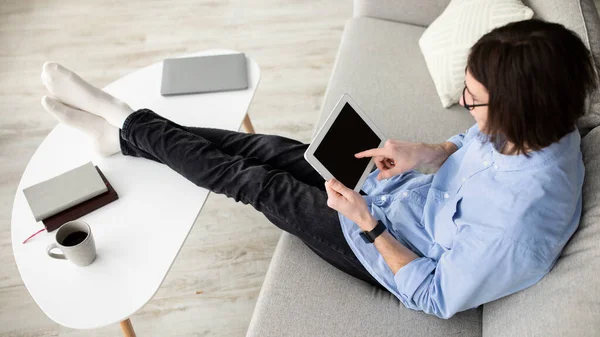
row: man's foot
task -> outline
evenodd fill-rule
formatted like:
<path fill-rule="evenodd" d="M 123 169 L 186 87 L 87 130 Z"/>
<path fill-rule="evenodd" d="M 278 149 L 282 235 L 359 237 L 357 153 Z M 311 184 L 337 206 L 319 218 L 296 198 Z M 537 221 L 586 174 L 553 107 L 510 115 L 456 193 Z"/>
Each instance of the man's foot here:
<path fill-rule="evenodd" d="M 134 111 L 127 104 L 104 91 L 91 85 L 73 72 L 59 64 L 54 62 L 46 62 L 43 66 L 41 77 L 42 81 L 51 94 L 56 98 L 66 104 L 75 108 L 88 112 L 106 119 L 109 123 L 118 128 L 122 128 L 125 118 Z"/>
<path fill-rule="evenodd" d="M 103 157 L 107 157 L 121 152 L 119 140 L 120 134 L 119 128 L 112 125 L 102 118 L 90 113 L 63 104 L 62 102 L 47 96 L 43 96 L 41 102 L 43 107 L 58 120 L 66 125 L 74 128 L 86 134 L 92 141 L 94 151 Z"/>

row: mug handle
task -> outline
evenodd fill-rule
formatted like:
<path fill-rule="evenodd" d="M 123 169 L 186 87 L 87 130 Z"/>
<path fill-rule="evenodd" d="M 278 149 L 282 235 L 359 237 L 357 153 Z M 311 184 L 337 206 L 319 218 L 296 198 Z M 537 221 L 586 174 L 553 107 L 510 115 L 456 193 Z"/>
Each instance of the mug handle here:
<path fill-rule="evenodd" d="M 51 257 L 57 259 L 62 259 L 66 260 L 66 258 L 64 254 L 57 254 L 50 251 L 55 248 L 60 249 L 56 244 L 57 243 L 51 243 L 47 248 L 47 254 Z M 62 253 L 62 250 L 61 251 Z"/>

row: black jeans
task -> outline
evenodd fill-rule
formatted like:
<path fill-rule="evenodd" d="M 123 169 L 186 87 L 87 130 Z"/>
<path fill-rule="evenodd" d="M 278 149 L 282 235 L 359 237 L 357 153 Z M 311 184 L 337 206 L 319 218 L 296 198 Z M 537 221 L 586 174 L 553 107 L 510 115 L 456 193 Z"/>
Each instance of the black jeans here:
<path fill-rule="evenodd" d="M 349 246 L 342 232 L 337 211 L 327 206 L 327 195 L 323 179 L 302 156 L 309 145 L 292 139 L 276 135 L 246 133 L 213 128 L 189 127 L 179 125 L 157 114 L 149 109 L 139 109 L 127 117 L 120 132 L 120 143 L 122 154 L 145 158 L 165 164 L 196 185 L 253 206 L 257 210 L 263 213 L 267 219 L 281 229 L 301 239 L 312 251 L 339 270 L 387 291 L 362 265 Z"/>

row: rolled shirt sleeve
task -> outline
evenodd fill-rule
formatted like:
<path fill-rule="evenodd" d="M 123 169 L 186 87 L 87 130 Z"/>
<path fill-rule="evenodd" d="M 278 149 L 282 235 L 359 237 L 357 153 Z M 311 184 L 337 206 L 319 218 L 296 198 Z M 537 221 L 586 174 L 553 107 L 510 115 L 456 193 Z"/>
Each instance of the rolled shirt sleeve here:
<path fill-rule="evenodd" d="M 524 246 L 500 236 L 487 238 L 470 237 L 459 232 L 455 238 L 452 249 L 443 253 L 438 261 L 425 257 L 417 258 L 398 270 L 394 277 L 401 300 L 407 308 L 418 310 L 446 319 L 451 317 L 458 312 L 470 309 L 534 285 L 547 273 L 547 264 L 543 262 Z"/>
<path fill-rule="evenodd" d="M 478 132 L 479 132 L 478 124 L 476 122 L 473 126 L 468 129 L 463 133 L 460 133 L 449 138 L 447 141 L 450 142 L 454 143 L 457 147 L 457 149 L 459 149 L 467 142 Z"/>

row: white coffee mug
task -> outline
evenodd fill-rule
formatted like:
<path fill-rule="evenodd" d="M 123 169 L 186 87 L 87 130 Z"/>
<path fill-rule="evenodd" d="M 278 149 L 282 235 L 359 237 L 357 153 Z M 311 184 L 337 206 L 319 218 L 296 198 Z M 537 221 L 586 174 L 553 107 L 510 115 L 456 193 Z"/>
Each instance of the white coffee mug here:
<path fill-rule="evenodd" d="M 81 266 L 86 266 L 92 263 L 96 257 L 96 249 L 90 226 L 86 222 L 75 220 L 64 224 L 57 230 L 54 243 L 50 244 L 47 248 L 47 253 L 51 258 L 68 260 L 76 265 Z M 62 254 L 58 254 L 50 251 L 54 249 L 58 249 L 62 251 Z"/>

